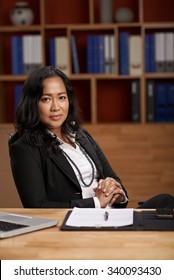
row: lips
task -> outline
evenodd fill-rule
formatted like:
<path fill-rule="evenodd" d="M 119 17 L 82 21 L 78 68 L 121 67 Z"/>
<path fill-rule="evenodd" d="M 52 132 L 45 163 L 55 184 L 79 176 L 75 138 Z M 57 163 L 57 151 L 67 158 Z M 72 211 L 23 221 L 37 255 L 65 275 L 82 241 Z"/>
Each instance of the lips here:
<path fill-rule="evenodd" d="M 51 118 L 49 119 L 54 120 L 58 120 L 63 116 L 61 115 L 54 115 L 49 117 Z"/>

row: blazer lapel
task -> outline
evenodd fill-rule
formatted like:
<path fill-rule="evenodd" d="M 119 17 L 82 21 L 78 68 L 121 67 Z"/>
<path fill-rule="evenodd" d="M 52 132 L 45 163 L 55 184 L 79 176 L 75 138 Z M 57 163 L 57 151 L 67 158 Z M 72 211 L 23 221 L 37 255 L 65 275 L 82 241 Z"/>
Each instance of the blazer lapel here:
<path fill-rule="evenodd" d="M 98 171 L 101 175 L 103 174 L 102 169 L 102 167 L 99 160 L 93 145 L 91 143 L 88 139 L 86 135 L 83 134 L 85 133 L 79 133 L 81 134 L 77 135 L 76 139 L 79 143 L 84 149 L 91 158 L 93 161 Z"/>
<path fill-rule="evenodd" d="M 78 181 L 73 169 L 70 164 L 66 158 L 61 151 L 58 155 L 54 155 L 54 153 L 51 157 L 53 161 L 64 173 L 68 178 L 69 176 L 69 179 L 81 189 L 81 188 Z"/>

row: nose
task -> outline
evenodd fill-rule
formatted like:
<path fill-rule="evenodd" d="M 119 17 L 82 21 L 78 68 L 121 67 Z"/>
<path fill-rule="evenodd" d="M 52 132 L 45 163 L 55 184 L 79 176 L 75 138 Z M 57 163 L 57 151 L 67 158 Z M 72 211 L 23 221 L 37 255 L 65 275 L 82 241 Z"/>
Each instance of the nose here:
<path fill-rule="evenodd" d="M 60 110 L 60 106 L 58 100 L 53 100 L 51 106 L 51 111 L 59 111 Z"/>

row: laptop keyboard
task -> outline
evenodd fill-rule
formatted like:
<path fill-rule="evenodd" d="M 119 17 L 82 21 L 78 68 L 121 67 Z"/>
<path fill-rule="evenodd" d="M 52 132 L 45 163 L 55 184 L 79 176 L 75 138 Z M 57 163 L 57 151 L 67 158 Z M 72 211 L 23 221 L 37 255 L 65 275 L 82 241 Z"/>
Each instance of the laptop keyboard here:
<path fill-rule="evenodd" d="M 9 231 L 18 229 L 26 227 L 29 227 L 26 225 L 20 224 L 8 222 L 2 221 L 0 221 L 0 231 L 5 231 L 3 232 L 8 231 Z"/>

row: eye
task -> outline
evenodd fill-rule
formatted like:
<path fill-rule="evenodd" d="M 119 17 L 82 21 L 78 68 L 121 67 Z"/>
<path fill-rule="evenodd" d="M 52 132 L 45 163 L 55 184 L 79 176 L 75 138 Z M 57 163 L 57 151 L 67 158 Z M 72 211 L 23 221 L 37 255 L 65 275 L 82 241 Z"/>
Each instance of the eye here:
<path fill-rule="evenodd" d="M 65 100 L 67 97 L 65 94 L 64 95 L 60 95 L 59 98 L 61 100 Z"/>
<path fill-rule="evenodd" d="M 45 102 L 45 103 L 50 101 L 50 98 L 48 97 L 41 97 L 41 99 L 39 99 L 43 102 Z"/>

